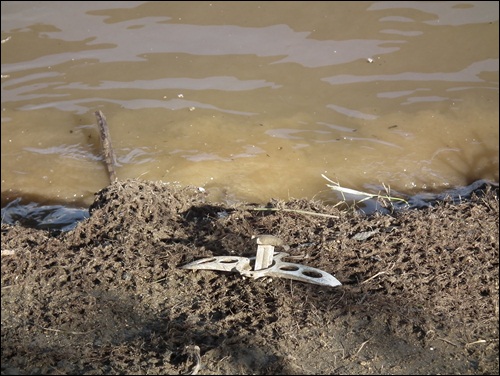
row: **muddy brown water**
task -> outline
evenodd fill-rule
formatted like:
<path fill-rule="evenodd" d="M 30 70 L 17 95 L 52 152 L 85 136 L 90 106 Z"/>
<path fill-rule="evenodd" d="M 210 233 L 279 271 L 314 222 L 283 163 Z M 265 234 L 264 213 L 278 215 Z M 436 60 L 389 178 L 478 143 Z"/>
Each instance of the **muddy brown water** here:
<path fill-rule="evenodd" d="M 176 374 L 189 372 L 196 360 L 185 351 L 199 346 L 202 374 L 498 374 L 498 366 L 498 118 L 498 2 L 2 2 L 1 87 L 2 255 L 1 374 Z M 180 266 L 203 257 L 226 255 L 254 255 L 248 241 L 256 234 L 273 234 L 290 246 L 291 260 L 332 273 L 343 284 L 333 289 L 279 278 L 252 280 L 233 273 L 182 270 Z M 332 206 L 341 198 L 327 187 L 321 173 L 345 187 L 371 193 L 386 192 L 409 199 L 420 210 L 395 210 L 383 200 L 373 216 Z M 94 112 L 100 110 L 106 115 L 118 161 L 118 181 L 110 186 L 104 166 Z M 254 210 L 265 204 L 275 210 Z M 52 229 L 69 226 L 63 233 Z"/>
<path fill-rule="evenodd" d="M 270 199 L 311 198 L 334 201 L 341 198 L 325 186 L 324 174 L 344 187 L 376 193 L 390 187 L 394 195 L 436 192 L 469 184 L 480 179 L 498 181 L 498 2 L 36 2 L 2 2 L 1 89 L 2 126 L 1 133 L 2 205 L 22 197 L 24 203 L 57 204 L 86 208 L 92 203 L 94 194 L 109 183 L 103 162 L 94 112 L 100 109 L 106 115 L 118 161 L 117 174 L 120 179 L 136 178 L 204 187 L 214 202 L 250 201 L 264 203 Z"/>

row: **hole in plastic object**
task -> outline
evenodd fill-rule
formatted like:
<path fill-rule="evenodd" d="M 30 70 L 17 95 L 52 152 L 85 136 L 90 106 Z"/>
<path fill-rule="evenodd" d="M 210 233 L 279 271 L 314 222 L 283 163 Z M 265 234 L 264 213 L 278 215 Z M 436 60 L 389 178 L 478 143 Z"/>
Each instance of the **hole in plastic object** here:
<path fill-rule="evenodd" d="M 299 268 L 294 266 L 284 265 L 286 266 L 282 266 L 281 265 L 280 270 L 287 271 L 295 271 L 299 270 Z"/>
<path fill-rule="evenodd" d="M 215 258 L 211 258 L 206 260 L 205 259 L 202 263 L 201 261 L 200 264 L 203 264 L 212 262 L 216 260 Z"/>
<path fill-rule="evenodd" d="M 237 263 L 238 261 L 238 259 L 228 258 L 224 258 L 226 259 L 220 259 L 219 262 L 224 263 L 230 264 L 231 263 Z"/>
<path fill-rule="evenodd" d="M 308 277 L 315 278 L 321 278 L 324 276 L 321 273 L 313 271 L 306 270 L 301 273 Z"/>

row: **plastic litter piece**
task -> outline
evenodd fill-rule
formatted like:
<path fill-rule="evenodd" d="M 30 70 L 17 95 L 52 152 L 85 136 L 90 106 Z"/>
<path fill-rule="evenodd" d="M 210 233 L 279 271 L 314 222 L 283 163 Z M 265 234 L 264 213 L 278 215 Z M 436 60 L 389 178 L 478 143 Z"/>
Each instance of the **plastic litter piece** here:
<path fill-rule="evenodd" d="M 239 271 L 247 268 L 250 269 L 250 259 L 246 257 L 230 256 L 217 256 L 197 260 L 182 266 L 181 269 L 206 270 L 214 270 L 232 272 L 241 272 Z"/>
<path fill-rule="evenodd" d="M 242 274 L 256 279 L 263 277 L 278 277 L 296 280 L 303 282 L 333 287 L 342 285 L 340 284 L 342 283 L 330 274 L 319 269 L 299 264 L 285 262 L 280 259 L 289 255 L 284 252 L 279 252 L 274 255 L 273 263 L 269 268 L 260 270 L 249 270 L 245 268 L 239 272 Z M 236 269 L 242 269 L 239 265 Z"/>
<path fill-rule="evenodd" d="M 272 245 L 258 245 L 257 248 L 257 253 L 255 259 L 255 263 L 254 270 L 259 270 L 266 269 L 271 265 L 273 261 L 274 251 L 274 246 Z"/>
<path fill-rule="evenodd" d="M 182 266 L 183 269 L 189 269 L 214 270 L 230 272 L 237 272 L 244 276 L 250 277 L 256 279 L 266 277 L 286 278 L 303 282 L 333 287 L 342 285 L 337 279 L 330 274 L 319 269 L 299 264 L 285 262 L 280 259 L 289 255 L 283 251 L 274 254 L 272 265 L 266 269 L 252 270 L 252 265 L 255 261 L 256 257 L 220 256 L 201 259 Z"/>

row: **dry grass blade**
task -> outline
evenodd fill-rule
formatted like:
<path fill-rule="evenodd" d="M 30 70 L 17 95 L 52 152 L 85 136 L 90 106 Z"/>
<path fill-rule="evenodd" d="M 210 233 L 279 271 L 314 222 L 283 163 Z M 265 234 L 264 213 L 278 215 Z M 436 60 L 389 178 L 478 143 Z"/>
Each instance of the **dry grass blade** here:
<path fill-rule="evenodd" d="M 339 217 L 337 216 L 321 213 L 307 211 L 295 209 L 277 208 L 273 208 L 262 207 L 258 208 L 252 208 L 252 210 L 257 211 L 275 211 L 292 212 L 300 214 L 317 216 L 329 218 L 333 218 L 338 219 Z"/>
<path fill-rule="evenodd" d="M 408 203 L 405 199 L 396 197 L 390 196 L 390 188 L 384 185 L 384 188 L 388 194 L 387 195 L 373 194 L 360 191 L 348 188 L 341 187 L 339 183 L 334 182 L 323 174 L 321 176 L 332 184 L 327 184 L 327 186 L 333 190 L 341 193 L 344 201 L 347 201 L 344 194 L 348 194 L 356 196 L 360 196 L 364 197 L 357 202 L 360 203 L 367 200 L 376 198 L 377 199 L 385 199 L 391 201 L 399 201 L 408 204 Z"/>

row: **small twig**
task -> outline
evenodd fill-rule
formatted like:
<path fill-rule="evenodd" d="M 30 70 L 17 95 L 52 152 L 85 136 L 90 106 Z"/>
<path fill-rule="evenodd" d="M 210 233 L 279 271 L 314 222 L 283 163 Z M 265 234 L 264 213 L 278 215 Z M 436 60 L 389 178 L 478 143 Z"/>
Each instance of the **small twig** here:
<path fill-rule="evenodd" d="M 380 275 L 385 274 L 387 273 L 385 271 L 381 271 L 383 272 L 380 272 L 371 277 L 364 281 L 359 284 L 362 284 L 367 283 L 369 281 L 375 278 Z"/>
<path fill-rule="evenodd" d="M 359 353 L 363 348 L 369 341 L 368 339 L 367 341 L 363 342 L 360 347 L 355 354 L 356 355 L 360 354 Z"/>
<path fill-rule="evenodd" d="M 190 371 L 186 373 L 183 374 L 188 375 L 196 375 L 198 372 L 201 366 L 201 361 L 200 350 L 199 346 L 193 345 L 189 345 L 191 346 L 186 346 L 184 349 L 184 353 L 188 354 L 189 359 L 193 360 L 194 357 L 194 365 Z"/>
<path fill-rule="evenodd" d="M 1 250 L 1 256 L 15 255 L 15 250 Z"/>
<path fill-rule="evenodd" d="M 466 347 L 474 344 L 485 343 L 488 341 L 481 339 L 476 341 L 475 341 L 465 344 Z"/>
<path fill-rule="evenodd" d="M 76 335 L 82 335 L 90 333 L 94 331 L 95 330 L 91 330 L 86 332 L 79 332 L 63 330 L 48 328 L 43 327 L 37 324 L 33 324 L 43 330 L 56 332 L 60 333 L 64 333 Z"/>
<path fill-rule="evenodd" d="M 339 217 L 337 216 L 321 213 L 312 212 L 308 211 L 292 209 L 288 209 L 284 208 L 283 209 L 277 208 L 270 208 L 263 207 L 259 208 L 252 208 L 252 210 L 257 211 L 275 211 L 292 212 L 302 214 L 318 216 L 338 219 Z"/>
<path fill-rule="evenodd" d="M 455 343 L 444 338 L 437 337 L 436 339 L 441 340 L 456 347 L 460 346 L 459 345 Z"/>
<path fill-rule="evenodd" d="M 104 115 L 100 110 L 95 112 L 100 133 L 101 143 L 103 150 L 104 158 L 106 165 L 110 181 L 112 184 L 116 179 L 116 173 L 114 168 L 116 164 L 116 160 L 114 152 L 112 147 L 111 140 L 107 123 Z"/>

